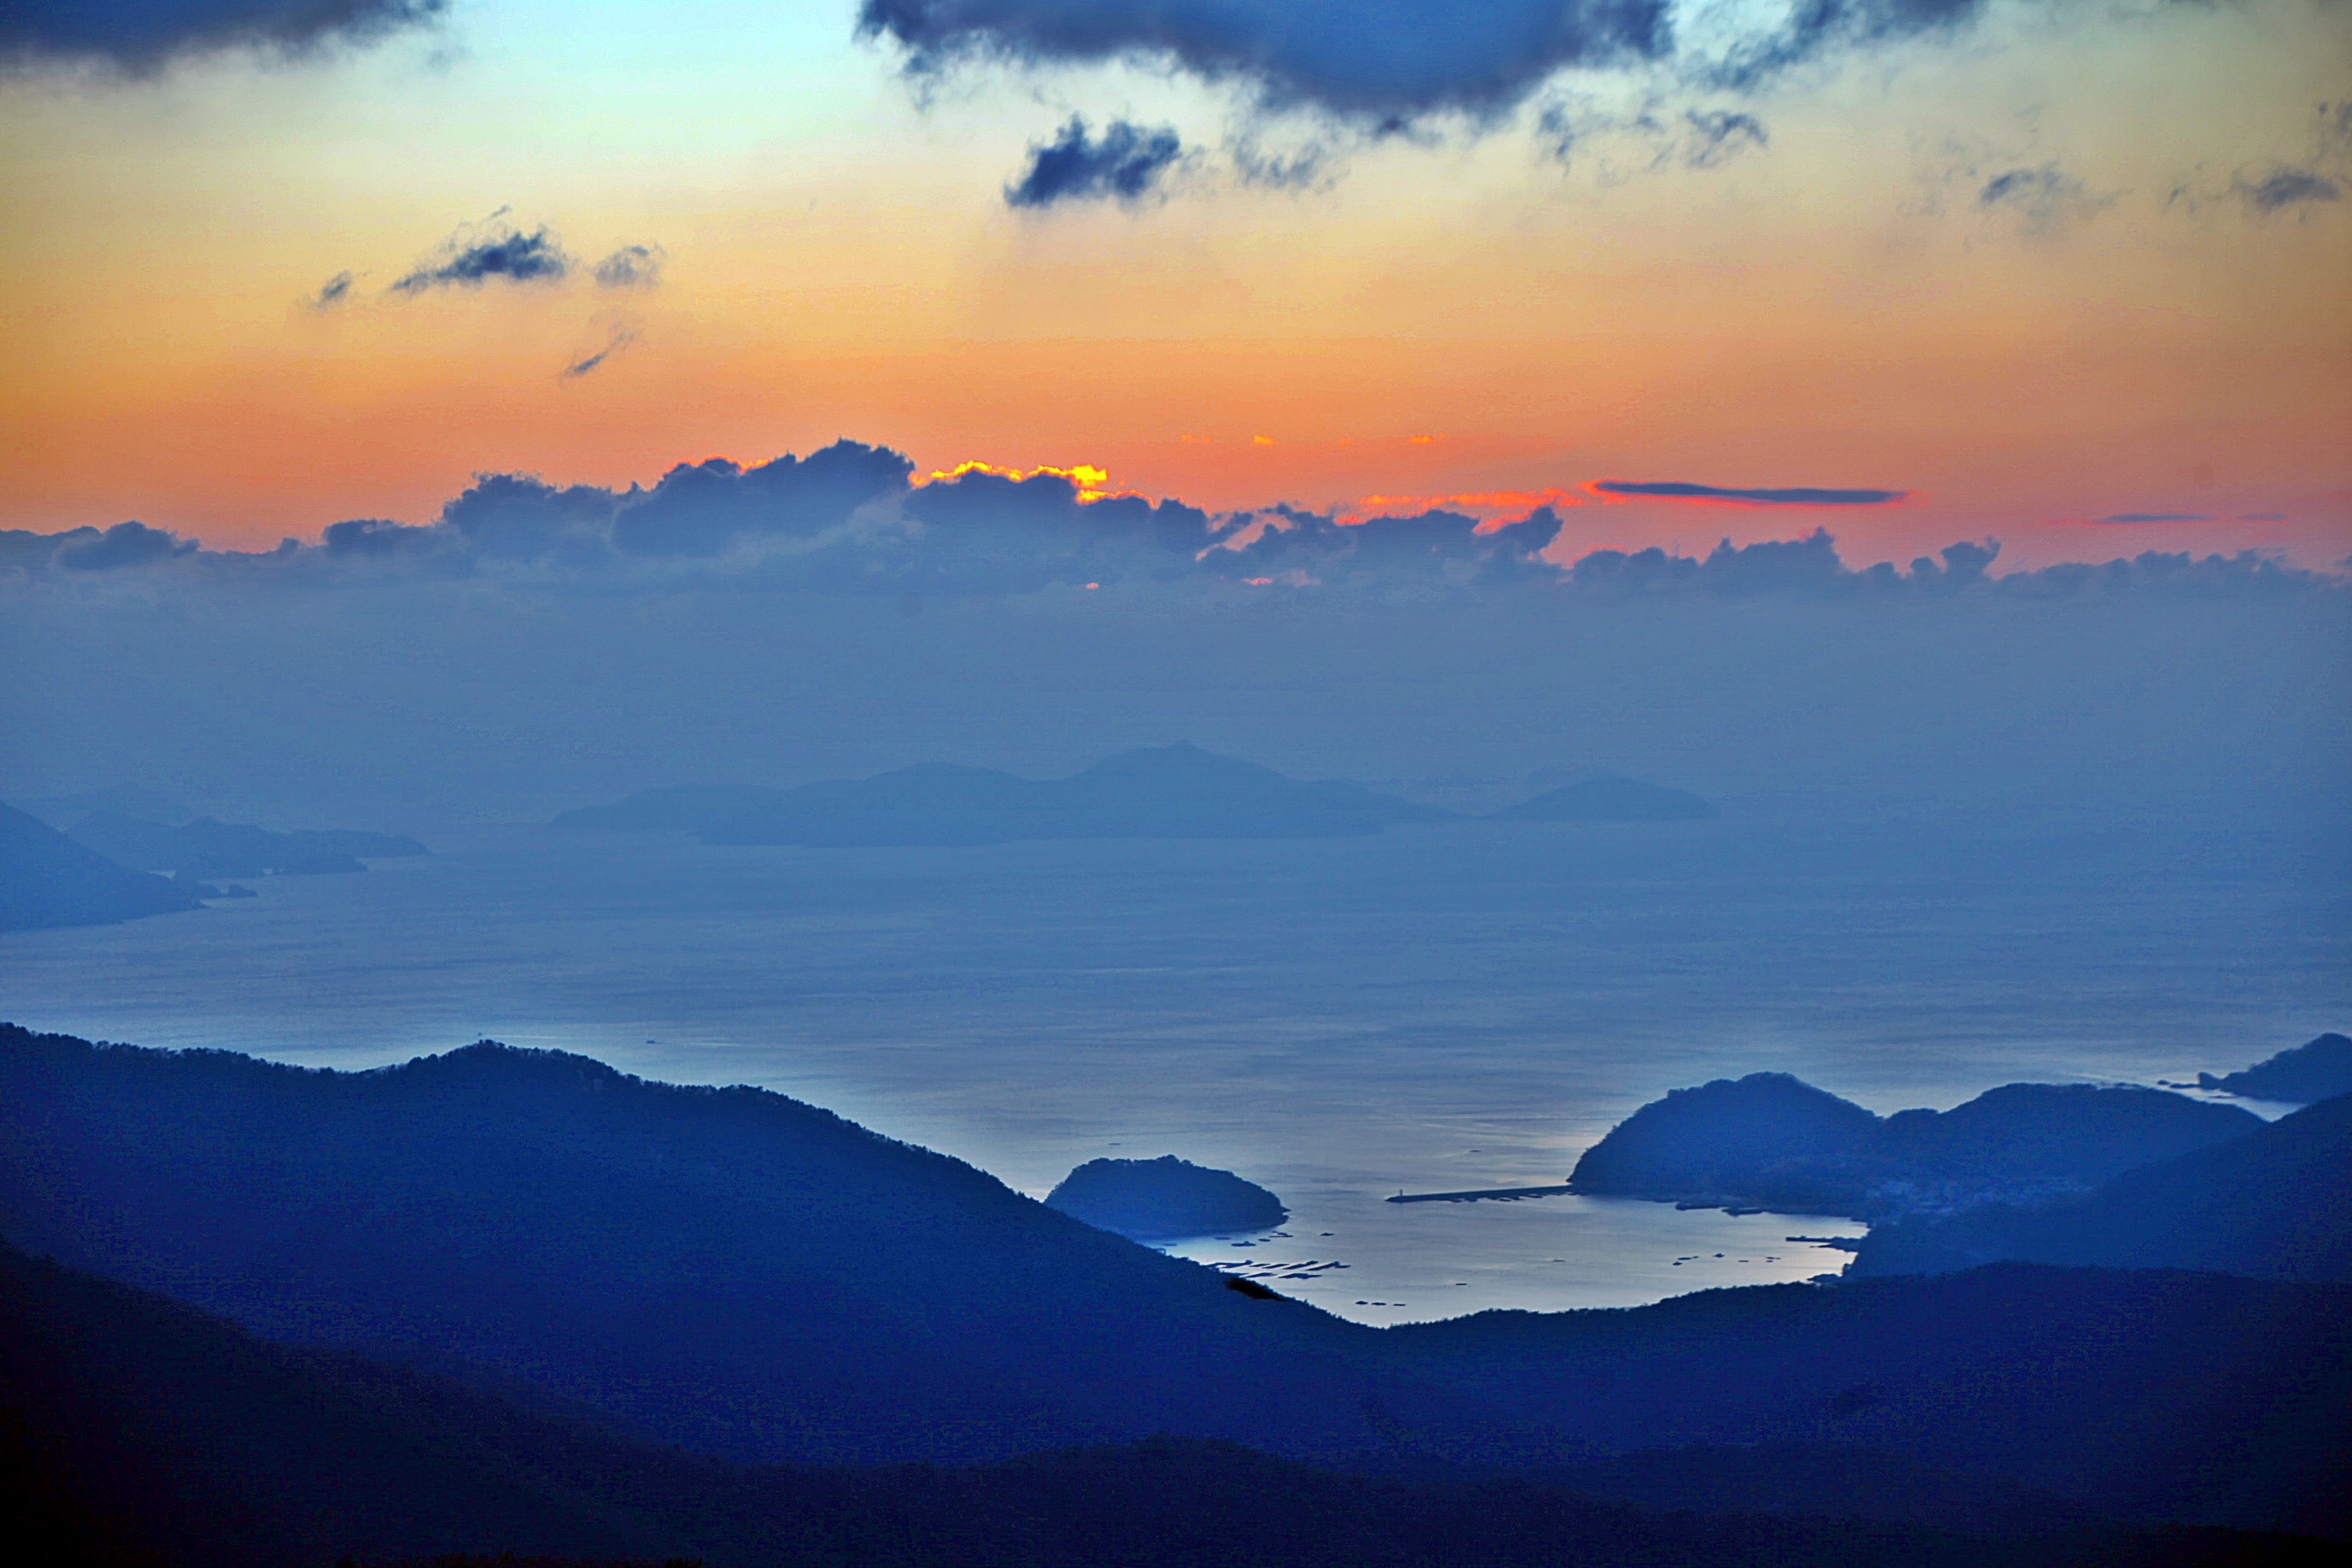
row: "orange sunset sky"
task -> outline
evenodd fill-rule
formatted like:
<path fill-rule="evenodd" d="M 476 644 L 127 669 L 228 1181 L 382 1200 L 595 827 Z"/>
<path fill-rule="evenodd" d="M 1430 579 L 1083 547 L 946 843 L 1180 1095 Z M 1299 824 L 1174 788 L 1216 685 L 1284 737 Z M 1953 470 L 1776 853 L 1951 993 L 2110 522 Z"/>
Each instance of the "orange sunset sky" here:
<path fill-rule="evenodd" d="M 464 0 L 404 26 L 284 49 L 188 46 L 131 61 L 37 39 L 0 82 L 0 177 L 12 243 L 0 292 L 10 345 L 0 398 L 0 526 L 45 531 L 134 518 L 225 547 L 261 548 L 353 516 L 425 522 L 478 471 L 621 486 L 712 455 L 751 463 L 845 436 L 901 449 L 919 465 L 1099 466 L 1112 486 L 1223 510 L 1285 501 L 1355 514 L 1447 504 L 1500 519 L 1548 499 L 1569 518 L 1556 552 L 1834 531 L 1848 560 L 1900 559 L 1962 537 L 1999 537 L 2003 568 L 2156 550 L 2273 550 L 2318 566 L 2352 553 L 2352 10 L 2296 0 L 2215 7 L 1976 7 L 1927 32 L 1853 37 L 1752 81 L 1721 65 L 1790 26 L 1786 6 L 1677 13 L 1672 49 L 1542 70 L 1493 101 L 1416 109 L 1389 126 L 1279 77 L 1160 51 L 1068 59 L 994 42 L 910 75 L 911 34 L 859 26 L 857 6 Z M 1139 189 L 1011 199 L 1070 118 L 1175 136 Z M 1612 499 L 1588 488 L 1600 479 L 1903 491 L 1887 505 L 1826 507 Z M 542 233 L 561 271 L 403 286 L 478 243 Z M 595 261 L 642 246 L 642 277 L 600 283 Z"/>

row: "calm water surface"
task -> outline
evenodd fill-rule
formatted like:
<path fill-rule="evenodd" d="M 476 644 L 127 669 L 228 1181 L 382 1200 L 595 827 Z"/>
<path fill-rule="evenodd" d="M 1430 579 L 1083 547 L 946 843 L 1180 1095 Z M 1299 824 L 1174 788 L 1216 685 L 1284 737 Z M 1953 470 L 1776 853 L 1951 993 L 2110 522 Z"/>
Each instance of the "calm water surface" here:
<path fill-rule="evenodd" d="M 1789 1070 L 1878 1110 L 1949 1105 L 2006 1080 L 2153 1079 L 2240 1066 L 2352 1018 L 2343 843 L 2273 834 L 1822 824 L 1749 817 L 1696 825 L 1447 825 L 1336 841 L 1030 844 L 976 849 L 709 848 L 673 839 L 577 837 L 526 826 L 434 835 L 431 859 L 380 862 L 368 875 L 265 880 L 257 898 L 112 928 L 0 936 L 0 1015 L 33 1026 L 158 1046 L 222 1046 L 308 1065 L 365 1068 L 489 1037 L 583 1052 L 653 1079 L 765 1085 L 969 1161 L 1037 1195 L 1085 1158 L 1173 1154 L 1240 1172 L 1281 1194 L 1294 1211 L 1283 1235 L 1175 1249 L 1272 1275 L 1280 1288 L 1364 1321 L 1398 1321 L 1484 1309 L 1631 1304 L 1710 1285 L 1806 1278 L 1839 1267 L 1843 1255 L 1783 1238 L 1856 1234 L 1852 1225 L 1559 1196 L 1511 1204 L 1387 1205 L 1390 1193 L 1554 1184 L 1611 1124 L 1668 1089 L 1757 1069 Z"/>

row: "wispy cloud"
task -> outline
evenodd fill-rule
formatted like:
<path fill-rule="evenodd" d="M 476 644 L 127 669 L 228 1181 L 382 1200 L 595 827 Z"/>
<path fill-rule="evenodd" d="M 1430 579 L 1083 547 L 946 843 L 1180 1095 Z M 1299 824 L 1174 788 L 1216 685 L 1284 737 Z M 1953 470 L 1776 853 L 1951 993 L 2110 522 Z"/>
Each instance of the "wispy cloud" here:
<path fill-rule="evenodd" d="M 1808 487 L 1752 488 L 1717 486 L 1683 481 L 1643 482 L 1605 479 L 1591 482 L 1591 490 L 1606 495 L 1675 500 L 1717 501 L 1755 505 L 1821 506 L 1867 506 L 1890 504 L 1903 500 L 1909 492 L 1896 489 Z"/>
<path fill-rule="evenodd" d="M 2337 180 L 2307 169 L 2282 165 L 2258 179 L 2250 179 L 2242 174 L 2235 180 L 2233 188 L 2242 200 L 2257 214 L 2266 216 L 2288 209 L 2342 199 L 2343 188 Z"/>
<path fill-rule="evenodd" d="M 588 374 L 639 340 L 642 324 L 634 318 L 618 318 L 606 322 L 606 340 L 602 347 L 569 363 L 560 374 L 560 379 L 575 379 Z"/>
<path fill-rule="evenodd" d="M 632 244 L 618 248 L 596 262 L 592 270 L 595 281 L 601 289 L 652 289 L 659 284 L 667 253 L 659 245 Z"/>

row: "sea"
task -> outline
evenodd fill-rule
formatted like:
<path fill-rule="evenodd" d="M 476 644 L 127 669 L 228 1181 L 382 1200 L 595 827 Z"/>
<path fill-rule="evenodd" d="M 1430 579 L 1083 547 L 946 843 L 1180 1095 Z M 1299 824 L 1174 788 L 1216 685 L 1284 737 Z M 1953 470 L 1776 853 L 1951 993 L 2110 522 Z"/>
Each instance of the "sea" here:
<path fill-rule="evenodd" d="M 1574 1196 L 1393 1204 L 1395 1195 L 1561 1184 L 1584 1150 L 1640 1105 L 1676 1088 L 1757 1071 L 1787 1071 L 1878 1110 L 1949 1106 L 2007 1081 L 2158 1083 L 2236 1068 L 2352 1020 L 2352 880 L 2341 830 L 2100 821 L 2095 816 L 1832 812 L 1751 804 L 1714 822 L 1656 824 L 1440 823 L 1334 840 L 1045 842 L 951 848 L 709 847 L 679 837 L 583 836 L 529 824 L 456 824 L 427 833 L 431 857 L 375 861 L 366 874 L 260 879 L 254 897 L 118 926 L 0 935 L 0 1016 L 34 1027 L 150 1046 L 225 1047 L 304 1065 L 362 1069 L 488 1038 L 583 1053 L 650 1079 L 767 1087 L 970 1163 L 1038 1197 L 1085 1160 L 1177 1155 L 1268 1186 L 1291 1210 L 1277 1232 L 1192 1238 L 1168 1250 L 1255 1277 L 1347 1318 L 1385 1324 L 1488 1310 L 1627 1307 L 1696 1289 L 1833 1276 L 1854 1223 Z"/>

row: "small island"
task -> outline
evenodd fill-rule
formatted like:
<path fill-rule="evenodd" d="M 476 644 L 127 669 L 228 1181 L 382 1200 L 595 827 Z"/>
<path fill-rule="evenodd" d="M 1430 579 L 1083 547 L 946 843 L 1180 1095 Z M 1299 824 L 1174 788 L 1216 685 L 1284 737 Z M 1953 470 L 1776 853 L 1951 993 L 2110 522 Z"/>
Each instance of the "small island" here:
<path fill-rule="evenodd" d="M 1232 1173 L 1196 1165 L 1168 1154 L 1153 1160 L 1097 1159 L 1080 1165 L 1053 1189 L 1045 1205 L 1091 1226 L 1138 1240 L 1166 1240 L 1220 1233 L 1265 1230 L 1286 1220 L 1288 1212 L 1276 1194 Z"/>

